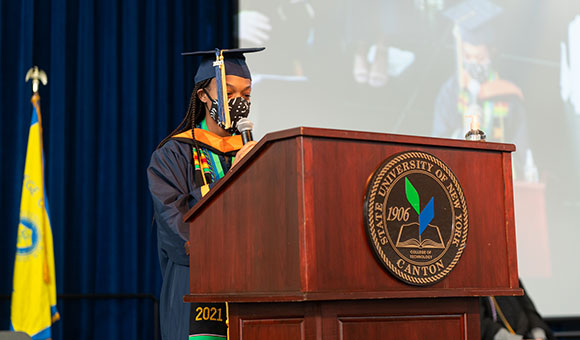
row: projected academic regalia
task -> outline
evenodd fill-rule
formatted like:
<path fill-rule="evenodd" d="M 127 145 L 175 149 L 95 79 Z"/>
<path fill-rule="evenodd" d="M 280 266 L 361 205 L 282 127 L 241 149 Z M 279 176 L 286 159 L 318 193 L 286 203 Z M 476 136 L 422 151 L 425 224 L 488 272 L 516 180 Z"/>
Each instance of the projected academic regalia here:
<path fill-rule="evenodd" d="M 194 80 L 196 84 L 189 109 L 184 120 L 177 129 L 166 138 L 152 155 L 148 171 L 149 186 L 153 199 L 158 236 L 158 249 L 163 282 L 160 300 L 160 313 L 162 339 L 195 339 L 220 339 L 226 336 L 227 313 L 225 304 L 189 304 L 183 302 L 183 297 L 189 293 L 189 248 L 197 246 L 194 239 L 189 243 L 189 226 L 183 222 L 183 215 L 197 203 L 232 166 L 235 157 L 243 145 L 241 137 L 230 135 L 236 119 L 249 113 L 249 94 L 250 74 L 243 53 L 259 51 L 264 48 L 194 53 L 204 56 Z M 204 280 L 204 273 L 197 273 L 196 280 Z M 226 107 L 232 100 L 237 103 L 235 107 Z M 238 104 L 244 101 L 248 101 L 246 106 Z M 209 114 L 213 108 L 216 114 Z"/>
<path fill-rule="evenodd" d="M 492 22 L 503 10 L 493 3 L 485 0 L 478 1 L 468 0 L 446 10 L 444 14 L 455 23 L 454 31 L 457 53 L 457 72 L 443 84 L 436 99 L 434 108 L 433 135 L 441 137 L 462 138 L 469 129 L 472 115 L 477 115 L 482 128 L 490 141 L 515 143 L 522 152 L 515 153 L 516 176 L 522 175 L 526 152 L 529 147 L 527 134 L 525 110 L 523 104 L 524 97 L 519 87 L 511 82 L 501 78 L 494 69 L 492 51 L 495 35 Z"/>

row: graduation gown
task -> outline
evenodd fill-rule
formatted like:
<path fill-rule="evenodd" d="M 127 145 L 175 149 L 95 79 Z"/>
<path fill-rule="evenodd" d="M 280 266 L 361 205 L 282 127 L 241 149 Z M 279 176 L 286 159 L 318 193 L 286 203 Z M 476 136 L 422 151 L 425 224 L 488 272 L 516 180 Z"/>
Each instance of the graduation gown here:
<path fill-rule="evenodd" d="M 195 129 L 195 135 L 203 155 L 201 160 L 207 160 L 205 173 L 206 181 L 201 177 L 202 170 L 194 164 L 193 141 L 191 137 L 191 131 L 175 136 L 152 154 L 148 172 L 149 188 L 153 199 L 155 219 L 157 224 L 158 252 L 163 281 L 160 296 L 160 321 L 162 338 L 167 340 L 188 339 L 191 318 L 190 314 L 191 304 L 183 302 L 183 296 L 189 293 L 189 257 L 186 253 L 185 245 L 189 238 L 189 225 L 183 221 L 184 214 L 202 198 L 202 185 L 207 182 L 211 188 L 223 174 L 231 168 L 232 158 L 242 145 L 241 136 L 235 136 L 222 138 L 205 130 Z M 191 240 L 190 248 L 196 247 L 195 240 Z M 213 326 L 210 323 L 201 326 Z M 200 273 L 199 279 L 204 279 Z"/>

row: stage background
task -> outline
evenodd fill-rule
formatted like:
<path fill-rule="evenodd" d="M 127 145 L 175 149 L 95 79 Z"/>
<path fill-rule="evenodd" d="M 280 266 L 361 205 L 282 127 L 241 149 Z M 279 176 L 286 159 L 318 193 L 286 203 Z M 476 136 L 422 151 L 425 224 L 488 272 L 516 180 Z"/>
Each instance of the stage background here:
<path fill-rule="evenodd" d="M 16 1 L 0 1 L 0 274 L 0 330 L 9 329 L 10 300 L 24 163 L 31 112 L 31 84 L 24 82 L 26 71 L 35 64 L 48 73 L 48 85 L 40 88 L 43 119 L 46 186 L 54 241 L 58 305 L 61 318 L 53 327 L 53 339 L 154 339 L 154 306 L 161 284 L 156 244 L 156 233 L 152 221 L 152 204 L 148 190 L 146 172 L 150 156 L 159 141 L 181 121 L 188 104 L 198 60 L 182 58 L 180 52 L 233 45 L 233 16 L 236 6 L 227 1 L 82 0 Z"/>

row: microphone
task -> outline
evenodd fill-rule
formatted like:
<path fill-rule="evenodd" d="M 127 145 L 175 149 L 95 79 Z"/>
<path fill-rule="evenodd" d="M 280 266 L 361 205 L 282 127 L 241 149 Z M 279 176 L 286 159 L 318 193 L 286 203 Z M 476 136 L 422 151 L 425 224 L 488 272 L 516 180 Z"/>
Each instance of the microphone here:
<path fill-rule="evenodd" d="M 253 140 L 252 130 L 254 125 L 249 119 L 245 118 L 241 118 L 238 122 L 237 124 L 237 128 L 240 133 L 241 133 L 242 139 L 244 145 L 250 141 L 254 141 Z"/>

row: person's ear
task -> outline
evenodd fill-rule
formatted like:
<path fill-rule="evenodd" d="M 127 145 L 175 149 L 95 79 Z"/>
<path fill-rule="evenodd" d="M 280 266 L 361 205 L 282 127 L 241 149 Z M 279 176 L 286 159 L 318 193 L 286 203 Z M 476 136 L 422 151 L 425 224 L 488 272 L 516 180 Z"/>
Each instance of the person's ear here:
<path fill-rule="evenodd" d="M 209 99 L 206 94 L 203 90 L 204 89 L 198 89 L 196 94 L 200 101 L 204 103 L 207 103 Z"/>

